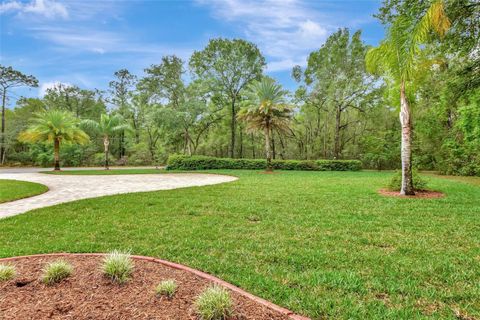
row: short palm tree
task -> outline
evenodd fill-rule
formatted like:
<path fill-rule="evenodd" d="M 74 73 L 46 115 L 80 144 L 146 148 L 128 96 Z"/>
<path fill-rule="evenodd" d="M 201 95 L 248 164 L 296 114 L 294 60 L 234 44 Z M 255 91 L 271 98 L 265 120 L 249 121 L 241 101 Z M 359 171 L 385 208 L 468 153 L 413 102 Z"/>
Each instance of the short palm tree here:
<path fill-rule="evenodd" d="M 59 155 L 61 143 L 74 143 L 85 144 L 89 142 L 89 136 L 82 130 L 78 126 L 78 119 L 68 112 L 55 109 L 36 114 L 36 117 L 32 120 L 32 124 L 27 129 L 27 130 L 19 134 L 19 140 L 25 142 L 49 142 L 54 144 L 54 170 L 60 170 L 60 157 Z"/>
<path fill-rule="evenodd" d="M 122 116 L 118 115 L 114 115 L 102 114 L 98 122 L 93 120 L 88 119 L 81 122 L 82 126 L 91 130 L 101 135 L 103 139 L 104 148 L 104 152 L 105 156 L 104 161 L 105 170 L 109 170 L 109 152 L 110 138 L 116 133 L 122 132 L 130 128 L 128 124 L 126 124 Z"/>
<path fill-rule="evenodd" d="M 402 130 L 401 152 L 402 166 L 402 182 L 400 194 L 404 195 L 413 195 L 414 193 L 412 174 L 412 155 L 411 148 L 412 132 L 411 111 L 406 91 L 411 87 L 414 77 L 415 72 L 422 63 L 420 55 L 422 49 L 421 45 L 426 43 L 432 31 L 442 36 L 446 33 L 450 26 L 450 22 L 444 11 L 443 1 L 435 1 L 428 9 L 424 16 L 417 21 L 412 21 L 411 17 L 399 16 L 390 27 L 388 31 L 387 38 L 381 42 L 379 46 L 371 49 L 367 52 L 366 59 L 367 67 L 371 73 L 389 76 L 400 89 L 400 119 Z"/>
<path fill-rule="evenodd" d="M 240 121 L 244 121 L 247 125 L 247 131 L 263 131 L 265 136 L 265 146 L 267 165 L 267 171 L 272 171 L 272 159 L 271 146 L 270 142 L 271 138 L 272 130 L 283 131 L 288 129 L 290 120 L 292 116 L 292 109 L 286 102 L 285 97 L 287 92 L 271 78 L 264 77 L 259 81 L 255 81 L 247 87 L 244 93 L 246 98 L 243 102 L 242 106 L 237 116 Z"/>

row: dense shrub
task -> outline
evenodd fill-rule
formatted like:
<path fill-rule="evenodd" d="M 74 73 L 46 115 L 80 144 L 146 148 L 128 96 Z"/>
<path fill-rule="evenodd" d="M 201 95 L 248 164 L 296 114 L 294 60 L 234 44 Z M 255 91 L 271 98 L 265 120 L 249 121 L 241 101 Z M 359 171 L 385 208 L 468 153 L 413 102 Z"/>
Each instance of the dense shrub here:
<path fill-rule="evenodd" d="M 167 169 L 172 170 L 191 170 L 214 169 L 247 169 L 254 170 L 266 168 L 266 160 L 262 159 L 241 159 L 219 158 L 203 156 L 195 156 L 173 155 L 168 158 Z M 274 160 L 272 162 L 273 168 L 278 170 L 333 171 L 357 171 L 361 169 L 361 162 L 357 160 Z"/>
<path fill-rule="evenodd" d="M 426 190 L 427 188 L 427 182 L 420 176 L 416 170 L 413 170 L 412 176 L 413 180 L 414 190 L 417 191 Z M 402 176 L 402 172 L 398 170 L 392 178 L 388 187 L 390 190 L 395 191 L 400 191 L 401 189 Z"/>

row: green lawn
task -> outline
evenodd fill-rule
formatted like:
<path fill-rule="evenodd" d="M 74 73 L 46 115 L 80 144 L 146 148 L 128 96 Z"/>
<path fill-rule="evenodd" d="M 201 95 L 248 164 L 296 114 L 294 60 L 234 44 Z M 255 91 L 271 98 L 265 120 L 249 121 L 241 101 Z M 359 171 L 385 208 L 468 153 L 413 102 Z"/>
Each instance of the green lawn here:
<path fill-rule="evenodd" d="M 480 319 L 480 190 L 478 186 L 440 178 L 428 177 L 432 189 L 443 191 L 448 196 L 438 199 L 405 199 L 379 196 L 376 191 L 387 183 L 392 173 L 370 172 L 284 172 L 268 175 L 252 171 L 211 171 L 235 175 L 241 179 L 231 183 L 166 191 L 131 194 L 89 199 L 38 210 L 0 221 L 0 257 L 47 252 L 104 252 L 114 249 L 129 249 L 136 254 L 159 257 L 191 266 L 206 271 L 262 297 L 315 319 Z"/>
<path fill-rule="evenodd" d="M 0 179 L 0 203 L 11 201 L 24 198 L 29 197 L 43 193 L 48 191 L 48 187 L 41 184 L 23 181 Z"/>
<path fill-rule="evenodd" d="M 54 171 L 43 171 L 41 172 L 47 174 L 62 175 L 108 175 L 131 174 L 154 174 L 165 173 L 166 171 L 162 169 L 157 169 L 151 168 L 153 169 L 120 169 L 100 170 L 96 169 L 88 170 L 76 170 Z"/>

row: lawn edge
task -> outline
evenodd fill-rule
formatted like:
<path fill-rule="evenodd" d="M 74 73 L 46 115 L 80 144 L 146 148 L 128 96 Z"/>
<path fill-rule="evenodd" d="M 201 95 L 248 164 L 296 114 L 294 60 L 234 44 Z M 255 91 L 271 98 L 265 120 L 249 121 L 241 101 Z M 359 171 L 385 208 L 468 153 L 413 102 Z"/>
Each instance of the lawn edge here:
<path fill-rule="evenodd" d="M 225 287 L 238 294 L 253 301 L 288 317 L 292 320 L 311 320 L 310 318 L 296 314 L 290 310 L 275 304 L 269 301 L 254 295 L 232 284 L 218 278 L 212 275 L 190 267 L 180 264 L 157 258 L 137 255 L 130 256 L 134 259 L 153 262 L 175 269 L 190 273 L 208 281 L 210 281 Z M 27 255 L 3 258 L 0 258 L 0 262 L 8 262 L 16 259 L 29 258 L 77 256 L 87 256 L 102 257 L 106 255 L 105 253 L 55 253 L 39 254 Z"/>

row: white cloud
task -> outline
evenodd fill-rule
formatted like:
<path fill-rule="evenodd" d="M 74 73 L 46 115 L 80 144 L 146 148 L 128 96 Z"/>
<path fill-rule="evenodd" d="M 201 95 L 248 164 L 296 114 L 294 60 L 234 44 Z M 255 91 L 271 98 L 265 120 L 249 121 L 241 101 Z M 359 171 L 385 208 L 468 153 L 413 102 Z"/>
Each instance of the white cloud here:
<path fill-rule="evenodd" d="M 236 23 L 243 31 L 246 37 L 258 45 L 261 50 L 269 59 L 268 70 L 273 71 L 289 70 L 296 64 L 304 65 L 307 54 L 320 47 L 326 39 L 329 28 L 326 23 L 321 22 L 322 18 L 318 12 L 308 7 L 306 3 L 299 0 L 287 0 L 283 1 L 271 0 L 196 0 L 200 5 L 211 6 L 214 16 L 221 20 Z"/>
<path fill-rule="evenodd" d="M 0 13 L 8 12 L 13 11 L 21 10 L 23 7 L 24 6 L 20 3 L 16 1 L 11 1 L 9 2 L 1 3 L 0 6 Z"/>
<path fill-rule="evenodd" d="M 20 15 L 30 14 L 35 15 L 41 16 L 49 19 L 59 17 L 64 19 L 68 18 L 69 14 L 67 9 L 63 3 L 57 2 L 53 0 L 33 0 L 29 3 L 25 3 L 14 0 L 12 1 L 4 2 L 0 4 L 0 13 L 16 12 Z"/>
<path fill-rule="evenodd" d="M 72 87 L 73 85 L 69 83 L 64 83 L 60 81 L 54 81 L 50 82 L 44 82 L 40 84 L 38 91 L 38 96 L 42 99 L 45 95 L 48 89 L 51 89 L 60 85 L 67 87 Z"/>

